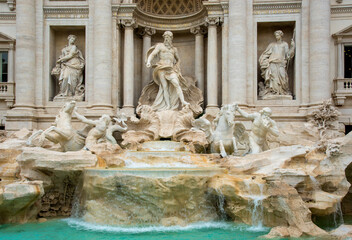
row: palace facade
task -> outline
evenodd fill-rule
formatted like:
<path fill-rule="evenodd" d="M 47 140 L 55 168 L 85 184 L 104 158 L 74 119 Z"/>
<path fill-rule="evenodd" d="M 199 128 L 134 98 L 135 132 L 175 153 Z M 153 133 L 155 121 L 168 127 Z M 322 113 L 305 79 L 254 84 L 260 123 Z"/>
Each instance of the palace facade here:
<path fill-rule="evenodd" d="M 47 128 L 53 122 L 58 111 L 66 100 L 76 100 L 78 108 L 86 116 L 96 118 L 104 114 L 113 115 L 120 111 L 133 116 L 142 90 L 152 79 L 152 70 L 146 67 L 145 59 L 148 49 L 156 43 L 162 42 L 164 31 L 173 31 L 173 44 L 178 50 L 182 74 L 194 79 L 198 88 L 202 89 L 204 100 L 204 112 L 214 115 L 223 104 L 236 103 L 249 111 L 257 111 L 264 107 L 270 107 L 273 112 L 272 118 L 279 123 L 306 122 L 310 111 L 327 99 L 332 98 L 341 113 L 339 120 L 350 131 L 352 111 L 352 0 L 132 0 L 0 0 L 0 102 L 0 125 L 7 130 L 12 131 L 25 127 L 29 129 Z M 278 30 L 283 31 L 282 41 L 287 43 L 292 52 L 278 71 L 287 76 L 287 90 L 285 94 L 274 93 L 267 98 L 260 93 L 271 84 L 263 75 L 263 64 L 258 60 L 270 44 L 277 41 L 273 33 Z M 60 58 L 65 55 L 78 58 L 75 67 Z M 76 71 L 65 77 L 64 67 L 70 67 Z M 70 90 L 65 83 L 76 88 Z M 269 50 L 269 58 L 274 50 Z M 268 65 L 275 60 L 269 59 Z"/>

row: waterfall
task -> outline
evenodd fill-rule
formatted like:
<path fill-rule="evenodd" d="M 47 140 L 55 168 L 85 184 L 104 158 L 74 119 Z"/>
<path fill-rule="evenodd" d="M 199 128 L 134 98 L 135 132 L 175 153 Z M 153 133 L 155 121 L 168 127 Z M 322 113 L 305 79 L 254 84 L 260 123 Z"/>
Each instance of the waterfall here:
<path fill-rule="evenodd" d="M 81 175 L 79 178 L 78 183 L 76 186 L 73 200 L 72 204 L 71 215 L 72 218 L 77 218 L 81 217 L 82 213 L 82 206 L 80 205 L 80 201 L 82 197 L 83 179 L 83 173 L 84 175 L 83 171 Z"/>
<path fill-rule="evenodd" d="M 264 196 L 263 195 L 263 189 L 264 185 L 262 184 L 258 184 L 259 190 L 260 190 L 260 194 L 258 195 L 251 195 L 253 207 L 252 210 L 252 224 L 255 228 L 256 229 L 262 229 L 263 227 L 264 210 L 263 206 L 262 202 L 263 203 Z"/>
<path fill-rule="evenodd" d="M 333 213 L 334 227 L 338 228 L 336 227 L 338 227 L 343 224 L 344 224 L 343 213 L 342 214 L 341 202 L 339 201 L 336 205 L 334 215 Z"/>
<path fill-rule="evenodd" d="M 252 227 L 250 229 L 253 231 L 262 231 L 264 227 L 263 224 L 264 212 L 263 201 L 265 197 L 263 193 L 264 185 L 265 184 L 257 183 L 251 181 L 252 185 L 253 183 L 257 185 L 259 190 L 259 194 L 254 191 L 252 191 L 251 185 L 248 180 L 244 180 L 243 182 L 248 190 L 248 196 L 245 196 L 251 201 L 250 205 L 252 213 L 251 216 Z"/>
<path fill-rule="evenodd" d="M 217 197 L 217 203 L 216 201 L 217 208 L 220 214 L 219 214 L 220 216 L 219 217 L 221 221 L 225 221 L 227 218 L 227 214 L 224 208 L 225 204 L 225 197 L 222 192 L 220 188 L 218 190 L 218 188 L 215 190 L 217 194 L 216 193 Z"/>
<path fill-rule="evenodd" d="M 313 176 L 309 175 L 310 179 L 312 183 L 313 187 L 314 190 L 318 190 L 320 187 L 320 185 L 316 178 Z"/>

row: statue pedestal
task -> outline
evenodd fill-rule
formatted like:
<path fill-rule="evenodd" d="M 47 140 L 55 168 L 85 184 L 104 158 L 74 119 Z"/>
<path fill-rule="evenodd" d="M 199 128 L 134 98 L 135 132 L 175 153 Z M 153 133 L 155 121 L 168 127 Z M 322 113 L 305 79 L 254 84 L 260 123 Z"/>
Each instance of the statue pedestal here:
<path fill-rule="evenodd" d="M 261 99 L 266 100 L 291 100 L 293 99 L 291 95 L 266 95 Z"/>
<path fill-rule="evenodd" d="M 77 101 L 82 101 L 84 100 L 84 96 L 55 96 L 53 100 L 55 102 L 62 102 Z"/>

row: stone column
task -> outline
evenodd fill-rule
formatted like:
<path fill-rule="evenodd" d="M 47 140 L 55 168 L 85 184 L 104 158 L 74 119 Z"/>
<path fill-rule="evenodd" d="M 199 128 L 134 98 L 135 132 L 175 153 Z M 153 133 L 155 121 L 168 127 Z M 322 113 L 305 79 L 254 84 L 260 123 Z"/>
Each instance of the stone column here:
<path fill-rule="evenodd" d="M 151 72 L 150 68 L 147 68 L 145 62 L 145 60 L 147 52 L 151 47 L 151 36 L 155 34 L 156 32 L 156 30 L 151 28 L 145 28 L 142 34 L 143 36 L 143 53 L 142 58 L 143 56 L 142 67 L 142 89 L 150 82 L 150 78 L 151 76 L 150 72 Z"/>
<path fill-rule="evenodd" d="M 217 44 L 217 24 L 220 22 L 218 17 L 207 17 L 208 29 L 208 43 L 207 66 L 207 103 L 206 112 L 210 114 L 216 114 L 218 111 L 218 77 Z"/>
<path fill-rule="evenodd" d="M 12 43 L 11 42 L 8 54 L 8 82 L 12 83 L 13 81 L 14 83 L 14 63 L 15 65 L 14 60 L 14 44 Z"/>
<path fill-rule="evenodd" d="M 124 32 L 125 30 L 124 39 L 124 56 L 123 79 L 123 107 L 122 111 L 127 115 L 130 116 L 134 115 L 134 26 L 135 22 L 134 19 L 125 19 L 120 21 L 124 26 Z"/>
<path fill-rule="evenodd" d="M 230 0 L 229 3 L 229 36 L 231 36 L 229 39 L 229 68 L 228 75 L 229 73 L 228 101 L 231 103 L 235 102 L 241 104 L 246 104 L 247 82 L 247 35 L 247 0 Z"/>
<path fill-rule="evenodd" d="M 329 49 L 330 45 L 330 0 L 310 0 L 310 104 L 317 104 L 322 102 L 322 101 L 331 97 L 331 82 L 329 69 L 330 61 L 330 53 Z"/>
<path fill-rule="evenodd" d="M 197 82 L 197 86 L 202 92 L 204 96 L 204 47 L 204 30 L 200 27 L 196 27 L 191 29 L 191 33 L 195 34 L 195 77 Z"/>
<path fill-rule="evenodd" d="M 343 79 L 344 77 L 344 60 L 343 62 L 344 56 L 344 48 L 341 40 L 343 39 L 339 38 L 337 40 L 337 73 L 337 79 Z"/>
<path fill-rule="evenodd" d="M 16 73 L 16 101 L 15 108 L 33 108 L 35 99 L 35 90 L 36 68 L 36 9 L 36 1 L 21 0 L 17 0 L 16 8 L 16 65 L 15 71 Z"/>
<path fill-rule="evenodd" d="M 301 65 L 302 73 L 301 77 L 302 101 L 301 101 L 303 109 L 307 107 L 308 106 L 310 101 L 309 97 L 310 93 L 309 70 L 309 54 L 310 56 L 309 47 L 309 40 L 308 42 L 309 36 L 309 5 L 310 0 L 302 0 L 302 13 L 301 11 L 302 16 L 301 18 L 302 24 L 302 32 L 301 30 L 302 36 L 301 35 L 302 50 Z M 296 78 L 296 82 L 297 80 L 299 78 Z"/>
<path fill-rule="evenodd" d="M 223 4 L 224 14 L 224 20 L 222 24 L 222 105 L 230 103 L 229 102 L 229 91 L 228 66 L 229 62 L 228 53 L 228 45 L 229 37 L 228 39 L 229 33 L 229 26 L 228 21 L 229 23 L 228 16 L 228 4 Z"/>
<path fill-rule="evenodd" d="M 94 99 L 93 108 L 112 108 L 111 101 L 112 75 L 112 17 L 111 0 L 100 0 L 99 4 L 95 4 L 94 11 L 94 94 Z"/>

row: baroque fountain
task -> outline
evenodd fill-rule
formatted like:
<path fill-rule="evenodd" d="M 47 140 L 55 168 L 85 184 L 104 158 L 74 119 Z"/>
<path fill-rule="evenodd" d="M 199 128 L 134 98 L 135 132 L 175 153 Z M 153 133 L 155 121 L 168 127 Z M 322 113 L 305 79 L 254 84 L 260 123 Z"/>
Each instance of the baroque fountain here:
<path fill-rule="evenodd" d="M 122 112 L 113 117 L 105 115 L 95 120 L 88 119 L 75 108 L 74 91 L 68 96 L 53 125 L 45 130 L 30 132 L 25 129 L 14 133 L 0 144 L 2 177 L 0 192 L 0 223 L 23 223 L 37 219 L 44 222 L 46 218 L 69 216 L 72 224 L 127 227 L 132 226 L 157 226 L 186 228 L 200 222 L 238 222 L 257 227 L 267 238 L 278 237 L 298 237 L 309 236 L 328 239 L 339 238 L 339 232 L 329 232 L 320 228 L 317 219 L 334 216 L 340 222 L 341 202 L 348 192 L 350 186 L 345 173 L 352 160 L 352 134 L 341 137 L 334 127 L 338 113 L 329 100 L 311 114 L 311 121 L 301 130 L 292 125 L 280 130 L 271 116 L 271 109 L 266 107 L 258 112 L 248 112 L 240 108 L 236 103 L 224 105 L 216 115 L 206 114 L 201 116 L 203 99 L 202 93 L 195 85 L 194 79 L 182 76 L 177 50 L 172 44 L 172 33 L 167 31 L 163 34 L 164 42 L 156 44 L 147 53 L 145 66 L 154 68 L 152 81 L 143 89 L 136 112 L 137 116 L 127 118 Z M 272 98 L 277 92 L 277 84 L 273 87 L 266 85 L 262 90 Z M 64 87 L 68 88 L 65 78 L 59 77 L 61 82 L 60 99 L 65 98 Z M 74 116 L 81 122 L 80 129 L 71 124 Z M 294 43 L 289 51 L 294 52 Z M 80 75 L 77 71 L 70 74 Z M 69 71 L 64 69 L 54 71 Z"/>

